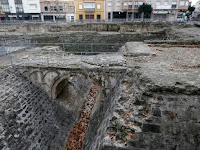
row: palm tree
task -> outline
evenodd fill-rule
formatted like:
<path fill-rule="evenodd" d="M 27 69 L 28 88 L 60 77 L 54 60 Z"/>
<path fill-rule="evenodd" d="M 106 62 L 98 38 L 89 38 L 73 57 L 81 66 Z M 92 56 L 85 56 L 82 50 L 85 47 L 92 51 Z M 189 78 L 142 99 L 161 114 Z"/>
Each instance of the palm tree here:
<path fill-rule="evenodd" d="M 145 18 L 149 18 L 147 17 L 151 16 L 151 13 L 153 10 L 152 6 L 149 4 L 143 3 L 143 4 L 139 6 L 138 11 L 141 15 L 143 13 L 144 14 L 143 21 L 144 19 Z"/>

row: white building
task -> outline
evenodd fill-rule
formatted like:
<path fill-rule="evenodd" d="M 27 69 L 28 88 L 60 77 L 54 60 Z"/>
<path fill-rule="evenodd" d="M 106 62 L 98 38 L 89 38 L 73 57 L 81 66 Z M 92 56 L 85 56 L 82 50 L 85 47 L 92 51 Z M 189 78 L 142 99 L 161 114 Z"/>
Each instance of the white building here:
<path fill-rule="evenodd" d="M 40 19 L 40 12 L 41 14 L 40 8 L 40 4 L 39 0 L 1 0 L 2 7 L 2 11 L 6 14 L 6 19 L 13 20 L 31 20 Z"/>

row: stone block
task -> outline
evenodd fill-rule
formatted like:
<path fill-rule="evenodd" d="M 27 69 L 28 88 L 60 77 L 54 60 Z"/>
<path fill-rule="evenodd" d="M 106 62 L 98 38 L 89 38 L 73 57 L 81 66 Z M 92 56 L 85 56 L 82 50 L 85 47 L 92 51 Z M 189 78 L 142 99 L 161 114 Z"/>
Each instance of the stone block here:
<path fill-rule="evenodd" d="M 152 124 L 143 124 L 143 129 L 142 127 L 143 132 L 150 132 L 157 133 L 161 133 L 161 129 L 160 125 Z"/>
<path fill-rule="evenodd" d="M 161 117 L 161 112 L 160 108 L 156 107 L 152 108 L 152 110 L 153 116 L 160 117 Z"/>

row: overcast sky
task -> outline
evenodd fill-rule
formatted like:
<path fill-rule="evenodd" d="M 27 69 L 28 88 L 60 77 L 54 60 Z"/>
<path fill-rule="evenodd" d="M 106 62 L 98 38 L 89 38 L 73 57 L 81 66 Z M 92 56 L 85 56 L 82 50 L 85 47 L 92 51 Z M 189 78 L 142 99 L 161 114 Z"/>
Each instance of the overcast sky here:
<path fill-rule="evenodd" d="M 198 0 L 189 0 L 192 1 L 192 5 L 195 5 Z"/>

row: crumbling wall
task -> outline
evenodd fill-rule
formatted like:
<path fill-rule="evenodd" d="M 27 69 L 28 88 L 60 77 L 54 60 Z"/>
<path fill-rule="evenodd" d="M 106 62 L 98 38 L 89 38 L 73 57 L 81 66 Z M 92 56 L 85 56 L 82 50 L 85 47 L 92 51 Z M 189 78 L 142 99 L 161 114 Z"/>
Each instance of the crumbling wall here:
<path fill-rule="evenodd" d="M 88 31 L 107 32 L 129 32 L 148 31 L 156 31 L 164 29 L 162 28 L 167 28 L 171 26 L 172 25 L 171 23 L 161 22 L 135 22 L 115 23 L 83 23 L 79 24 L 75 23 L 29 23 L 25 22 L 27 23 L 13 24 L 1 24 L 0 31 L 12 32 L 31 33 L 37 33 L 56 32 L 75 31 Z M 186 26 L 183 23 L 182 27 Z M 172 24 L 176 26 L 178 25 L 174 24 Z"/>
<path fill-rule="evenodd" d="M 138 68 L 136 67 L 133 71 L 129 71 L 122 82 L 120 88 L 121 90 L 119 99 L 117 101 L 115 110 L 114 110 L 112 119 L 110 119 L 110 124 L 105 133 L 103 145 L 101 149 L 108 150 L 114 149 L 118 150 L 125 149 L 123 150 L 142 149 L 152 149 L 156 150 L 165 149 L 169 149 L 196 150 L 200 148 L 200 134 L 199 113 L 200 105 L 199 101 L 200 97 L 197 91 L 192 87 L 186 87 L 186 89 L 180 88 L 181 87 L 176 85 L 168 90 L 168 87 L 164 85 L 160 87 L 153 84 L 148 78 L 144 78 Z"/>
<path fill-rule="evenodd" d="M 66 145 L 68 135 L 71 128 L 74 124 L 76 119 L 75 112 L 67 110 L 62 104 L 49 98 L 47 94 L 43 91 L 35 86 L 28 80 L 21 75 L 16 69 L 11 68 L 9 69 L 0 70 L 0 77 L 1 75 L 0 84 L 0 145 L 0 149 L 21 150 L 33 149 L 37 150 L 41 149 L 48 150 L 63 150 Z"/>
<path fill-rule="evenodd" d="M 113 110 L 114 110 L 116 102 L 117 97 L 118 99 L 119 93 L 119 86 L 120 82 L 124 75 L 124 73 L 116 78 L 117 82 L 115 83 L 113 88 L 111 89 L 110 90 L 108 94 L 107 95 L 105 90 L 104 93 L 104 99 L 102 99 L 100 104 L 96 110 L 94 114 L 93 113 L 90 119 L 89 124 L 82 149 L 84 150 L 88 150 L 101 149 L 103 142 L 104 134 L 106 131 L 106 129 L 109 125 L 109 120 L 111 119 Z M 117 77 L 117 74 L 116 75 Z"/>

